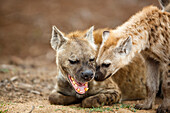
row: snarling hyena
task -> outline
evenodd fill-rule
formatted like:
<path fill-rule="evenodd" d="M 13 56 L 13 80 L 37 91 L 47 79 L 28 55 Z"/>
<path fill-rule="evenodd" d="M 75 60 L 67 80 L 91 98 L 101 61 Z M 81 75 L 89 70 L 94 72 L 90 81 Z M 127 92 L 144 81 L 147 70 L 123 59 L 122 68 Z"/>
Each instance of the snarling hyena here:
<path fill-rule="evenodd" d="M 94 45 L 93 32 L 93 27 L 86 31 L 80 32 L 78 31 L 65 35 L 54 26 L 52 32 L 51 46 L 56 52 L 56 57 L 57 71 L 58 71 L 56 88 L 55 89 L 49 97 L 49 100 L 51 104 L 57 104 L 66 105 L 78 102 L 82 102 L 82 107 L 98 107 L 102 105 L 111 105 L 120 101 L 121 97 L 121 92 L 117 85 L 111 78 L 106 81 L 102 82 L 97 82 L 93 80 L 95 72 L 95 66 L 96 46 Z"/>
<path fill-rule="evenodd" d="M 133 16 L 126 22 L 122 25 L 111 31 L 107 31 L 103 32 L 103 41 L 101 47 L 100 47 L 98 56 L 96 61 L 98 69 L 97 72 L 101 74 L 96 75 L 96 80 L 99 78 L 104 80 L 110 76 L 114 75 L 118 70 L 131 62 L 134 57 L 137 53 L 141 53 L 146 62 L 147 70 L 147 79 L 146 83 L 147 89 L 147 96 L 145 100 L 144 104 L 135 105 L 137 109 L 151 109 L 153 105 L 159 85 L 159 71 L 161 67 L 163 71 L 162 75 L 163 81 L 162 85 L 163 97 L 163 102 L 156 111 L 159 113 L 163 113 L 170 112 L 170 13 L 159 10 L 157 7 L 151 6 L 145 8 L 140 12 Z"/>

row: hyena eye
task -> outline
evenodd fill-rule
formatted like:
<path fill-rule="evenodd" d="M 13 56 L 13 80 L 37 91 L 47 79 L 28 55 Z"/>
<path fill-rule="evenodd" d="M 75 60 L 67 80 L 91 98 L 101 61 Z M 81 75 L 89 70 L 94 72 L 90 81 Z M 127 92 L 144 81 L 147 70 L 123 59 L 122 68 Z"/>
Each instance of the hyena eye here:
<path fill-rule="evenodd" d="M 102 67 L 106 67 L 106 68 L 110 66 L 110 63 L 106 64 L 104 63 L 103 62 Z"/>
<path fill-rule="evenodd" d="M 74 64 L 79 63 L 79 60 L 74 60 L 76 61 L 70 60 L 69 59 L 70 64 Z"/>
<path fill-rule="evenodd" d="M 96 58 L 92 58 L 88 60 L 91 62 L 95 60 L 95 59 Z"/>

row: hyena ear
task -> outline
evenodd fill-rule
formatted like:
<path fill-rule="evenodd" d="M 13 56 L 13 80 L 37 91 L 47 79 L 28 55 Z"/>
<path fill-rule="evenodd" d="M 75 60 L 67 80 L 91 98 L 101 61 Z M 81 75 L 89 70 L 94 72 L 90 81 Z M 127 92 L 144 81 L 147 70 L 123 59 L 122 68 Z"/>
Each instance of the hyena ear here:
<path fill-rule="evenodd" d="M 64 34 L 58 29 L 56 28 L 58 27 L 54 26 L 52 28 L 52 35 L 51 42 L 51 46 L 54 50 L 58 50 L 56 49 L 62 46 L 61 45 L 65 43 L 68 39 L 65 37 L 64 38 Z"/>
<path fill-rule="evenodd" d="M 130 53 L 132 46 L 132 39 L 130 35 L 129 37 L 125 39 L 122 43 L 121 42 L 118 48 L 117 47 L 117 52 L 122 55 L 126 55 Z"/>
<path fill-rule="evenodd" d="M 85 39 L 89 40 L 88 41 L 93 47 L 95 50 L 97 47 L 97 45 L 95 43 L 93 34 L 94 28 L 94 26 L 92 26 L 87 32 L 85 35 Z"/>
<path fill-rule="evenodd" d="M 102 35 L 102 43 L 104 43 L 108 38 L 110 34 L 110 31 L 104 31 Z"/>
<path fill-rule="evenodd" d="M 163 9 L 163 11 L 165 11 L 170 12 L 170 0 L 158 0 Z"/>
<path fill-rule="evenodd" d="M 93 30 L 94 32 L 94 26 L 92 26 L 87 32 L 85 35 L 85 37 L 89 42 L 94 43 Z"/>

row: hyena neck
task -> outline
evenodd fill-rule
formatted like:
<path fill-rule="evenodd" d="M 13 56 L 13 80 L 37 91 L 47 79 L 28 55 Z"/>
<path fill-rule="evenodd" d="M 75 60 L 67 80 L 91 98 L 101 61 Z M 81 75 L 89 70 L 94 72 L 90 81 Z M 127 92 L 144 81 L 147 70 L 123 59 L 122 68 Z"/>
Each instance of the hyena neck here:
<path fill-rule="evenodd" d="M 57 73 L 55 74 L 59 75 L 60 69 L 59 69 L 58 56 L 58 52 L 59 50 L 57 46 L 56 55 L 56 67 Z"/>
<path fill-rule="evenodd" d="M 121 26 L 116 29 L 117 30 L 112 31 L 121 36 L 119 37 L 123 37 L 126 38 L 130 36 L 131 36 L 132 40 L 132 49 L 129 55 L 128 56 L 130 61 L 135 55 L 135 53 L 139 53 L 144 50 L 147 49 L 149 49 L 152 42 L 150 41 L 151 39 L 149 38 L 154 38 L 156 37 L 152 37 L 153 32 L 155 35 L 157 33 L 155 29 L 154 32 L 153 29 L 158 26 L 160 22 L 160 17 L 158 16 L 162 15 L 159 13 L 163 13 L 158 8 L 153 6 L 151 6 L 144 8 L 142 11 L 133 16 L 125 23 Z"/>
<path fill-rule="evenodd" d="M 57 73 L 58 75 L 57 74 L 56 78 L 63 81 L 66 81 L 66 79 L 65 79 L 63 74 L 61 73 L 60 68 Z"/>

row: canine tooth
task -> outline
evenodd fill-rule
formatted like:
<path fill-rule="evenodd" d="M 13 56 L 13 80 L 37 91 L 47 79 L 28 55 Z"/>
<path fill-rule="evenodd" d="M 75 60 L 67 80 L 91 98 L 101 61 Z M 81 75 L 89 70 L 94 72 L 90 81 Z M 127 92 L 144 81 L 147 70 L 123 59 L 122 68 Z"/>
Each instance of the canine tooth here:
<path fill-rule="evenodd" d="M 78 87 L 77 91 L 80 92 L 80 89 Z"/>
<path fill-rule="evenodd" d="M 86 88 L 83 90 L 88 91 L 89 88 Z"/>

